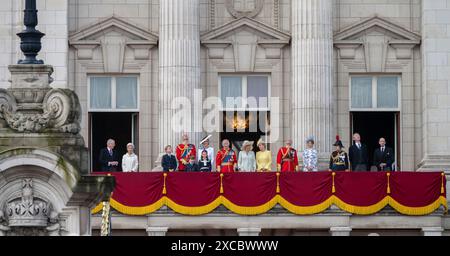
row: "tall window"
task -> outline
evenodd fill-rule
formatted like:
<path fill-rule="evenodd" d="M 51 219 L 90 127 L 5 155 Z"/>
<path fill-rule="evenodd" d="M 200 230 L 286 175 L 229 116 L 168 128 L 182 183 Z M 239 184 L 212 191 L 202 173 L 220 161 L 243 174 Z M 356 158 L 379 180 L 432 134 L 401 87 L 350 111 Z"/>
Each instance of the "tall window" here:
<path fill-rule="evenodd" d="M 125 76 L 116 76 L 94 75 L 89 77 L 88 82 L 89 132 L 89 144 L 91 156 L 91 170 L 96 171 L 102 170 L 99 160 L 99 151 L 106 145 L 106 141 L 111 138 L 115 140 L 116 144 L 115 149 L 120 157 L 126 153 L 126 145 L 131 141 L 135 146 L 135 152 L 138 153 L 139 149 L 139 88 L 138 77 L 129 75 Z M 121 157 L 118 158 L 120 163 Z"/>
<path fill-rule="evenodd" d="M 352 76 L 350 84 L 350 94 L 351 98 L 350 105 L 350 109 L 354 111 L 368 111 L 375 110 L 379 111 L 382 110 L 391 111 L 400 110 L 400 76 Z"/>
<path fill-rule="evenodd" d="M 229 139 L 234 146 L 239 150 L 244 140 L 254 141 L 255 145 L 254 149 L 256 150 L 256 142 L 263 136 L 269 136 L 270 116 L 270 107 L 269 103 L 270 93 L 270 76 L 261 74 L 249 75 L 234 74 L 230 75 L 221 75 L 219 78 L 219 92 L 222 103 L 223 132 L 221 134 L 221 139 Z"/>
<path fill-rule="evenodd" d="M 138 100 L 138 80 L 136 76 L 92 76 L 89 80 L 89 108 L 91 112 L 106 111 L 113 111 L 122 112 L 138 111 L 139 107 Z"/>
<path fill-rule="evenodd" d="M 220 88 L 220 97 L 222 101 L 224 110 L 236 110 L 240 109 L 253 110 L 269 110 L 269 87 L 270 87 L 268 75 L 222 75 L 219 80 Z M 240 97 L 247 100 L 247 105 L 243 107 L 243 102 L 239 99 L 234 106 L 227 105 L 227 99 L 237 99 Z M 253 99 L 255 104 L 251 104 Z"/>

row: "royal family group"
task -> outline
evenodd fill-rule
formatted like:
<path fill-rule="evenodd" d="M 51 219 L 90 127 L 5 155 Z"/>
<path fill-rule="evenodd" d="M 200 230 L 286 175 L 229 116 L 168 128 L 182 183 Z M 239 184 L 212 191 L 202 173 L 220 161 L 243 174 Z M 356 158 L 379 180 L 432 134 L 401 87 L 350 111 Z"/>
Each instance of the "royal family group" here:
<path fill-rule="evenodd" d="M 233 149 L 229 140 L 225 139 L 221 142 L 222 147 L 215 155 L 214 148 L 209 144 L 210 135 L 201 140 L 199 150 L 193 144 L 189 143 L 189 136 L 185 134 L 182 138 L 182 142 L 175 148 L 175 155 L 171 145 L 167 145 L 161 160 L 161 165 L 164 172 L 208 172 L 215 171 L 223 173 L 236 172 L 266 172 L 271 171 L 272 161 L 272 154 L 267 148 L 265 142 L 260 139 L 257 143 L 258 150 L 255 155 L 253 149 L 254 141 L 243 141 L 239 154 Z M 328 171 L 353 171 L 360 172 L 369 171 L 371 166 L 376 166 L 378 171 L 394 171 L 393 165 L 395 158 L 392 148 L 386 146 L 386 141 L 383 137 L 379 139 L 379 147 L 373 152 L 373 163 L 369 163 L 367 146 L 361 143 L 361 135 L 356 132 L 353 136 L 353 145 L 349 147 L 348 154 L 338 135 L 334 144 L 335 150 L 331 154 L 329 161 Z M 286 140 L 285 145 L 278 150 L 276 162 L 277 171 L 284 172 L 294 172 L 298 171 L 311 172 L 320 171 L 318 167 L 318 151 L 314 148 L 315 141 L 313 137 L 308 137 L 305 148 L 301 153 L 302 164 L 299 164 L 299 157 L 297 151 L 292 145 L 292 140 Z M 134 146 L 131 142 L 127 146 L 127 152 L 122 157 L 122 162 L 119 166 L 119 157 L 114 149 L 116 142 L 112 139 L 108 139 L 106 148 L 102 149 L 99 155 L 99 160 L 102 172 L 137 172 L 139 166 L 138 157 L 134 152 Z"/>

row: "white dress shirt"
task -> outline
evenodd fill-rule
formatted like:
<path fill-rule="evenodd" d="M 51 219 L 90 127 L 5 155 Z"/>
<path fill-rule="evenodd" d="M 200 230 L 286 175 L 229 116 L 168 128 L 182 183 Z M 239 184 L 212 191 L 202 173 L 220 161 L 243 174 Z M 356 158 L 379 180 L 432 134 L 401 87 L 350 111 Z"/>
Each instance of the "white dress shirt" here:
<path fill-rule="evenodd" d="M 122 163 L 122 171 L 125 172 L 137 172 L 138 168 L 138 158 L 136 154 L 132 153 L 131 155 L 127 153 L 124 156 L 123 154 Z"/>

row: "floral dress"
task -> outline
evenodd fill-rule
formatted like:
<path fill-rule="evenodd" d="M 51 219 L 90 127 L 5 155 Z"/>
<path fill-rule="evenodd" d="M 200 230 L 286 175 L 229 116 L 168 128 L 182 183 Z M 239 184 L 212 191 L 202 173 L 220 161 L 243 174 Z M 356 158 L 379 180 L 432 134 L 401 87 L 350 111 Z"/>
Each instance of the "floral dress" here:
<path fill-rule="evenodd" d="M 307 148 L 309 149 L 305 149 L 302 154 L 303 162 L 303 171 L 307 172 L 310 171 L 317 172 L 318 170 L 317 164 L 318 160 L 318 154 L 317 150 L 312 148 Z"/>

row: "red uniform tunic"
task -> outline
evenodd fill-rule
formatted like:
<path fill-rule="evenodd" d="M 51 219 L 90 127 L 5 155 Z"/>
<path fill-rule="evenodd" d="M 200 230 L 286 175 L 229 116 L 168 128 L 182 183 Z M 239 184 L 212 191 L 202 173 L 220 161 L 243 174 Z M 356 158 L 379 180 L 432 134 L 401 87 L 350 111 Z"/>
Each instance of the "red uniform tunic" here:
<path fill-rule="evenodd" d="M 216 160 L 216 165 L 217 171 L 222 172 L 220 173 L 234 172 L 235 166 L 237 162 L 237 160 L 236 153 L 231 149 L 228 150 L 222 149 L 217 153 Z"/>
<path fill-rule="evenodd" d="M 297 151 L 294 149 L 290 147 L 283 147 L 278 151 L 277 158 L 277 170 L 283 172 L 293 172 L 298 170 L 298 162 Z"/>
<path fill-rule="evenodd" d="M 194 145 L 192 144 L 179 144 L 176 149 L 176 157 L 178 161 L 178 170 L 180 171 L 184 171 L 187 163 L 189 162 L 189 160 L 191 157 L 192 156 L 196 157 L 196 149 Z"/>

